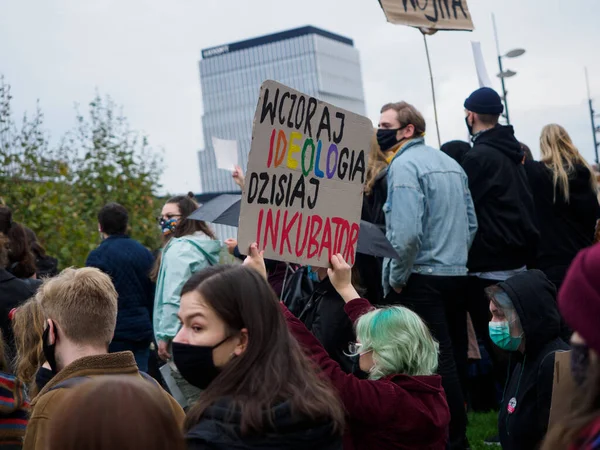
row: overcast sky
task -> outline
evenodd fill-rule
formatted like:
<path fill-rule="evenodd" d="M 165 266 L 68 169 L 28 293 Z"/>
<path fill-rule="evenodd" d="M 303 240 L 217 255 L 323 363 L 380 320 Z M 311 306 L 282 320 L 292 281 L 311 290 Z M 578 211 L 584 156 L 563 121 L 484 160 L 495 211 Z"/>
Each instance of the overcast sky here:
<path fill-rule="evenodd" d="M 412 28 L 387 24 L 377 0 L 155 0 L 0 0 L 0 72 L 13 87 L 13 109 L 18 113 L 33 109 L 39 98 L 48 130 L 55 139 L 74 124 L 74 103 L 87 104 L 97 89 L 123 106 L 133 128 L 146 132 L 155 147 L 164 147 L 166 168 L 161 182 L 170 194 L 201 189 L 196 151 L 204 147 L 201 125 L 202 103 L 198 69 L 200 49 L 310 24 L 352 38 L 360 52 L 368 115 L 377 124 L 379 107 L 388 101 L 407 100 L 424 112 L 428 125 L 427 143 L 437 146 L 428 73 L 421 33 Z M 600 112 L 600 59 L 597 52 L 600 41 L 600 0 L 468 0 L 476 28 L 474 32 L 440 32 L 429 39 L 439 110 L 442 141 L 466 138 L 462 101 L 478 85 L 469 41 L 481 41 L 488 71 L 499 89 L 500 83 L 494 76 L 498 71 L 490 12 L 496 12 L 502 52 L 521 46 L 528 51 L 523 57 L 506 61 L 505 65 L 519 74 L 508 81 L 510 115 L 519 139 L 529 145 L 537 156 L 539 134 L 543 126 L 554 121 L 565 126 L 586 158 L 593 160 L 592 136 L 585 87 L 584 66 L 589 66 L 591 90 Z"/>

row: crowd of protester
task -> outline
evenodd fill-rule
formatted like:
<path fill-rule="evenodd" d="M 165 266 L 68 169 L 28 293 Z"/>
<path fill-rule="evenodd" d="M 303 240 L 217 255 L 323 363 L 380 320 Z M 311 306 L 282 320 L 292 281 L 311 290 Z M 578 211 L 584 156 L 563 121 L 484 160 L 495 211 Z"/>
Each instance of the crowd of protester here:
<path fill-rule="evenodd" d="M 404 101 L 384 105 L 372 140 L 361 218 L 383 229 L 400 258 L 383 258 L 360 252 L 353 268 L 339 255 L 332 256 L 329 267 L 300 266 L 264 258 L 259 247 L 239 248 L 236 239 L 218 240 L 208 224 L 189 217 L 199 206 L 191 195 L 167 199 L 157 220 L 163 237 L 161 249 L 148 249 L 128 236 L 128 210 L 116 203 L 108 203 L 97 213 L 101 243 L 88 256 L 85 267 L 58 270 L 58 260 L 48 255 L 32 230 L 14 220 L 9 204 L 0 207 L 0 449 L 55 450 L 82 449 L 356 449 L 468 449 L 467 411 L 498 410 L 498 436 L 489 436 L 485 443 L 509 450 L 600 449 L 600 276 L 600 246 L 594 244 L 600 212 L 597 176 L 560 125 L 550 124 L 540 132 L 540 161 L 535 161 L 528 147 L 517 139 L 513 126 L 501 125 L 502 99 L 490 88 L 474 91 L 464 102 L 466 128 L 473 142 L 451 141 L 436 149 L 425 144 L 426 123 L 419 110 Z M 569 411 L 549 430 L 557 352 L 570 351 L 573 387 Z M 219 263 L 222 247 L 238 259 L 235 265 Z M 242 169 L 237 167 L 232 177 L 243 190 L 245 181 Z"/>

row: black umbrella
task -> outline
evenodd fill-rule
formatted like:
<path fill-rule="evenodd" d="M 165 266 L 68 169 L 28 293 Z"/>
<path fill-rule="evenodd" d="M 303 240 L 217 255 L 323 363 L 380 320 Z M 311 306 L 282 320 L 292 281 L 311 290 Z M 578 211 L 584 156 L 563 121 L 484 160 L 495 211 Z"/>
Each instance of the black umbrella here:
<path fill-rule="evenodd" d="M 357 245 L 357 252 L 363 254 L 379 257 L 399 259 L 399 255 L 395 250 L 383 231 L 379 226 L 361 219 Z"/>
<path fill-rule="evenodd" d="M 213 199 L 204 204 L 188 217 L 191 219 L 198 220 L 219 224 L 237 227 L 239 222 L 241 199 L 240 195 L 223 194 Z M 378 226 L 367 221 L 361 220 L 357 246 L 357 252 L 363 254 L 380 257 L 399 259 L 399 256 L 391 244 L 387 239 L 382 229 Z"/>
<path fill-rule="evenodd" d="M 211 200 L 203 204 L 188 217 L 191 219 L 237 227 L 239 222 L 241 199 L 241 195 L 224 194 L 214 198 Z"/>

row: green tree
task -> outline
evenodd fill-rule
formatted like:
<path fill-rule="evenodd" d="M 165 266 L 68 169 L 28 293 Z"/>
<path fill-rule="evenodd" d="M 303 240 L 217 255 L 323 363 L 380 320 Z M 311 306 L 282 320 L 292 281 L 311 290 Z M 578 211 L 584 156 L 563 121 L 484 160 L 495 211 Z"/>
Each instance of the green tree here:
<path fill-rule="evenodd" d="M 97 212 L 107 202 L 118 202 L 128 209 L 130 217 L 130 234 L 149 248 L 154 248 L 159 244 L 157 229 L 154 218 L 160 205 L 155 195 L 162 167 L 162 158 L 149 144 L 146 136 L 132 130 L 127 120 L 111 99 L 97 94 L 90 104 L 87 115 L 76 112 L 76 126 L 62 138 L 59 145 L 52 146 L 43 128 L 43 115 L 38 104 L 32 119 L 25 115 L 20 126 L 16 125 L 10 106 L 10 86 L 0 79 L 0 197 L 14 212 L 16 220 L 32 228 L 48 252 L 59 259 L 61 267 L 83 265 L 89 251 L 98 246 Z"/>

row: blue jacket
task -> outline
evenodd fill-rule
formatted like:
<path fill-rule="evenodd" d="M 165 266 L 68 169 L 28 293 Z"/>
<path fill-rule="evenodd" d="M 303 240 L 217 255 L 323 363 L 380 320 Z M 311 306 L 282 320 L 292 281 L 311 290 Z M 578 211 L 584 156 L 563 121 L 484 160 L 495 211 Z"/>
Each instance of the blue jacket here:
<path fill-rule="evenodd" d="M 157 341 L 170 342 L 176 335 L 180 328 L 180 322 L 177 314 L 179 310 L 181 291 L 184 285 L 193 274 L 207 267 L 218 263 L 221 249 L 221 242 L 217 240 L 212 240 L 202 233 L 198 232 L 191 235 L 170 239 L 163 251 L 160 269 L 156 285 L 156 300 L 154 310 L 154 331 Z"/>
<path fill-rule="evenodd" d="M 154 261 L 151 252 L 138 242 L 124 235 L 113 235 L 105 239 L 98 248 L 89 253 L 85 266 L 98 268 L 110 276 L 118 294 L 118 314 L 114 340 L 119 341 L 151 342 L 153 336 L 152 317 L 154 298 L 154 286 L 149 277 Z"/>
<path fill-rule="evenodd" d="M 400 148 L 394 157 L 388 169 L 388 196 L 384 208 L 386 219 L 386 235 L 400 256 L 398 260 L 384 259 L 383 284 L 386 295 L 393 288 L 400 288 L 404 286 L 412 273 L 442 276 L 462 276 L 467 274 L 468 252 L 477 231 L 477 221 L 466 175 L 458 163 L 442 152 L 424 144 L 423 137 L 408 142 Z"/>

